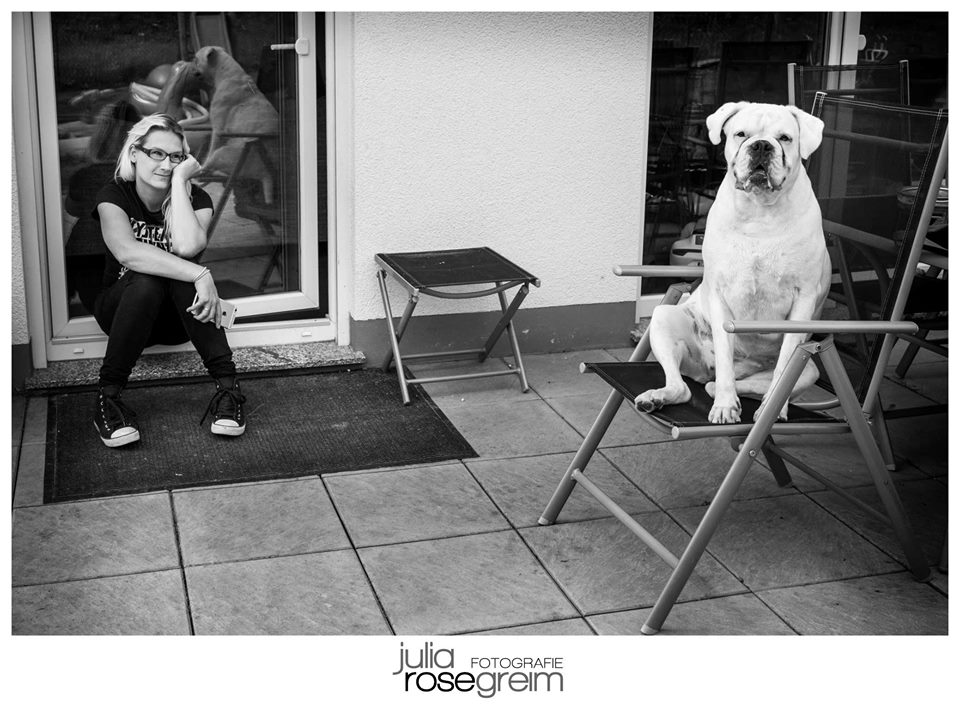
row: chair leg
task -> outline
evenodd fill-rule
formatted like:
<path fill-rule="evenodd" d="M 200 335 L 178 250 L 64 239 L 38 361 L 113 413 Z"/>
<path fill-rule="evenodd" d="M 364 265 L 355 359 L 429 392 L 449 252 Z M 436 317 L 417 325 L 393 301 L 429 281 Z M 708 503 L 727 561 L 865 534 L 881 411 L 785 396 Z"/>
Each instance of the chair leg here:
<path fill-rule="evenodd" d="M 381 295 L 384 307 L 391 346 L 391 353 L 387 356 L 382 369 L 388 371 L 391 361 L 395 361 L 398 380 L 404 405 L 409 405 L 411 400 L 405 375 L 403 369 L 399 346 L 399 339 L 416 305 L 416 299 L 411 297 L 401 320 L 399 328 L 395 330 L 386 282 L 386 273 L 380 269 L 377 274 Z"/>
<path fill-rule="evenodd" d="M 586 436 L 542 514 L 538 523 L 543 526 L 553 524 L 576 485 L 573 475 L 576 470 L 583 471 L 601 441 L 624 399 L 616 390 L 611 390 L 605 403 Z M 633 363 L 645 361 L 651 353 L 649 327 L 634 349 L 628 361 Z M 676 295 L 676 301 L 680 296 L 679 291 Z"/>
<path fill-rule="evenodd" d="M 574 478 L 574 472 L 578 470 L 582 472 L 592 457 L 624 399 L 615 389 L 611 391 L 606 401 L 557 487 L 538 521 L 539 525 L 548 525 L 553 524 L 576 485 Z"/>
<path fill-rule="evenodd" d="M 896 375 L 902 379 L 906 377 L 906 373 L 913 362 L 920 349 L 917 343 L 909 342 L 905 352 L 895 370 Z M 922 339 L 926 338 L 928 334 L 928 330 L 919 330 L 916 336 Z"/>
<path fill-rule="evenodd" d="M 891 524 L 905 554 L 909 568 L 917 580 L 924 581 L 930 577 L 930 567 L 914 535 L 876 440 L 870 430 L 836 349 L 831 346 L 822 352 L 821 357 L 843 409 L 849 426 L 864 459 Z"/>
<path fill-rule="evenodd" d="M 521 390 L 525 392 L 529 391 L 529 386 L 519 347 L 518 339 L 516 333 L 511 314 L 511 318 L 506 327 L 507 334 L 514 357 L 517 371 L 521 381 Z M 503 315 L 507 317 L 508 309 L 505 294 L 503 291 L 497 293 Z M 525 284 L 523 288 L 528 289 Z"/>
<path fill-rule="evenodd" d="M 680 558 L 679 563 L 672 573 L 641 630 L 643 634 L 654 634 L 660 631 L 667 616 L 680 595 L 718 526 L 723 515 L 733 499 L 750 467 L 761 452 L 771 430 L 810 357 L 815 344 L 800 345 L 791 357 L 783 374 L 770 390 L 767 403 L 757 420 Z"/>
<path fill-rule="evenodd" d="M 775 479 L 780 487 L 786 487 L 793 483 L 787 467 L 783 460 L 768 444 L 772 441 L 768 440 L 764 444 L 762 448 L 763 455 L 769 466 L 773 474 Z"/>

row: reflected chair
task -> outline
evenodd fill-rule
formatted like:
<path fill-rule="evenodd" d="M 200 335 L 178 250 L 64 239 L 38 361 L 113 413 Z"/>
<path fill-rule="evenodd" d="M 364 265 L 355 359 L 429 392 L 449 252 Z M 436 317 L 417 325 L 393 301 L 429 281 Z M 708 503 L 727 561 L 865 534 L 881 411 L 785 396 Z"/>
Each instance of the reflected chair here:
<path fill-rule="evenodd" d="M 891 64 L 835 65 L 807 65 L 791 62 L 787 66 L 788 103 L 810 112 L 817 91 L 829 96 L 841 96 L 874 102 L 910 105 L 910 86 L 909 61 L 905 59 Z"/>
<path fill-rule="evenodd" d="M 734 334 L 803 332 L 811 337 L 795 350 L 782 376 L 771 387 L 768 404 L 754 421 L 759 402 L 741 396 L 743 423 L 718 425 L 706 421 L 712 400 L 701 383 L 685 379 L 693 395 L 690 403 L 668 406 L 648 414 L 635 404 L 641 392 L 664 385 L 663 369 L 651 357 L 649 332 L 645 332 L 627 362 L 582 363 L 580 371 L 598 374 L 612 390 L 539 519 L 541 525 L 553 524 L 576 485 L 582 487 L 673 569 L 641 630 L 645 635 L 659 632 L 716 531 L 723 516 L 755 461 L 762 458 L 780 486 L 792 484 L 786 462 L 893 529 L 902 550 L 904 564 L 919 582 L 928 579 L 931 569 L 916 539 L 890 476 L 889 461 L 881 449 L 885 435 L 873 410 L 894 337 L 917 333 L 917 325 L 900 318 L 922 248 L 924 231 L 937 199 L 932 185 L 939 185 L 946 171 L 946 129 L 935 120 L 925 128 L 932 131 L 923 142 L 926 159 L 919 162 L 917 205 L 897 237 L 896 259 L 888 283 L 890 305 L 881 309 L 885 317 L 809 321 L 728 321 L 723 328 Z M 719 485 L 703 517 L 681 553 L 677 556 L 586 475 L 587 467 L 624 400 L 645 421 L 670 434 L 674 440 L 727 437 L 737 454 Z M 881 503 L 880 509 L 869 506 L 831 479 L 829 470 L 818 471 L 780 446 L 779 440 L 789 436 L 796 446 L 803 441 L 795 436 L 807 434 L 849 435 L 865 463 Z M 617 266 L 613 272 L 622 276 L 685 278 L 694 281 L 670 286 L 663 301 L 673 305 L 698 284 L 703 268 L 684 266 Z M 823 373 L 831 398 L 810 403 L 790 402 L 787 421 L 778 421 L 779 409 L 788 402 L 797 379 L 812 358 Z M 877 338 L 878 347 L 865 368 L 849 372 L 836 341 L 849 334 Z M 920 141 L 921 125 L 906 120 L 905 126 L 917 130 L 912 139 Z M 770 558 L 774 565 L 782 559 Z"/>
<path fill-rule="evenodd" d="M 818 91 L 810 110 L 825 122 L 823 142 L 808 162 L 808 173 L 819 200 L 835 273 L 830 298 L 837 311 L 854 319 L 906 319 L 919 324 L 919 335 L 905 334 L 898 335 L 909 342 L 907 353 L 897 366 L 899 375 L 904 375 L 919 347 L 947 356 L 942 340 L 928 338 L 928 333 L 947 329 L 948 294 L 946 237 L 947 206 L 942 174 L 934 181 L 933 163 L 946 154 L 947 111 L 892 104 L 881 104 Z M 894 338 L 860 335 L 842 342 L 852 359 L 848 365 L 872 371 L 884 345 L 893 348 Z M 935 407 L 925 406 L 919 409 L 901 408 L 891 415 L 934 413 Z M 883 414 L 875 391 L 870 394 L 871 412 Z M 859 375 L 858 392 L 866 395 L 869 377 Z"/>

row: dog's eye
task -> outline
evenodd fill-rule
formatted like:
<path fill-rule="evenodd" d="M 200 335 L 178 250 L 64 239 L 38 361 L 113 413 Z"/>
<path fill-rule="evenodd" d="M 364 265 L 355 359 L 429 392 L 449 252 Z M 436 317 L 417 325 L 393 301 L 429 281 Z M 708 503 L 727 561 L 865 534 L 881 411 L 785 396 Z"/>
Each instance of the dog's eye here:
<path fill-rule="evenodd" d="M 784 134 L 778 137 L 781 142 L 785 142 L 788 143 L 793 141 L 792 137 L 788 135 Z"/>
<path fill-rule="evenodd" d="M 742 138 L 746 137 L 746 135 L 744 131 L 737 131 L 739 132 L 735 133 L 735 137 Z"/>

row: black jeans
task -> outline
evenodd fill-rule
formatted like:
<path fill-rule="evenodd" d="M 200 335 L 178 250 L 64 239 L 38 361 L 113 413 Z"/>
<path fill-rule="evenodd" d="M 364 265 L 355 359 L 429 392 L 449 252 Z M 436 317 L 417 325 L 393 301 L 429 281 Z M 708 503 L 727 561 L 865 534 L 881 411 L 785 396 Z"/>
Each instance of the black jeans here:
<path fill-rule="evenodd" d="M 232 377 L 237 373 L 224 329 L 218 329 L 213 322 L 201 323 L 185 310 L 193 303 L 196 291 L 193 284 L 161 277 L 128 271 L 115 283 L 100 294 L 94 304 L 94 316 L 99 325 L 109 337 L 106 351 L 99 375 L 101 385 L 124 386 L 145 347 L 156 344 L 180 344 L 189 340 L 193 343 L 209 373 L 215 378 Z"/>

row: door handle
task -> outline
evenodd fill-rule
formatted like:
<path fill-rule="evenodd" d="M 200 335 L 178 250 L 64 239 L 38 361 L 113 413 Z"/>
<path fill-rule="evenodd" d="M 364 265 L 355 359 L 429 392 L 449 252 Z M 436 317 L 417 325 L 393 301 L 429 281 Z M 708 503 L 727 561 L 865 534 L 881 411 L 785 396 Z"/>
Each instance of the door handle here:
<path fill-rule="evenodd" d="M 282 50 L 295 50 L 298 56 L 305 56 L 309 55 L 310 47 L 308 39 L 302 37 L 297 39 L 295 43 L 271 44 L 270 46 L 271 50 L 277 51 Z"/>

